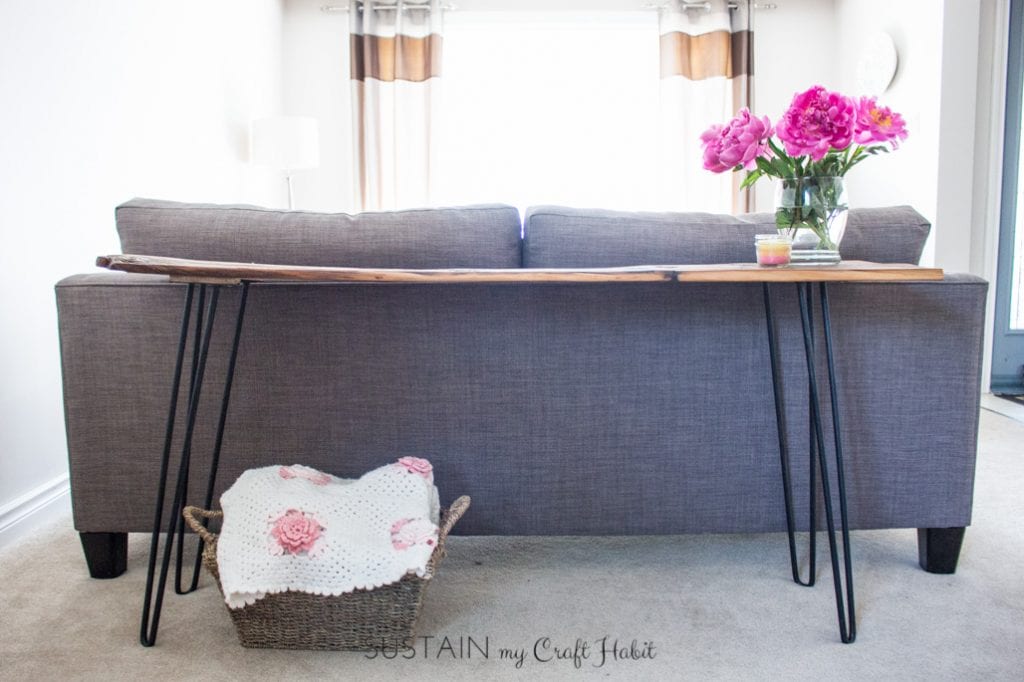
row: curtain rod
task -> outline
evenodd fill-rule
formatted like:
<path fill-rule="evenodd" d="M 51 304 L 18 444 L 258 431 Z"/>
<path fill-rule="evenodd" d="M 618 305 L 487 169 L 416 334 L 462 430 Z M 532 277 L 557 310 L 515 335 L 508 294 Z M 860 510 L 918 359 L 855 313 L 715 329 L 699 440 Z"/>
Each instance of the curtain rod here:
<path fill-rule="evenodd" d="M 712 6 L 710 2 L 683 2 L 684 10 L 702 10 L 710 12 L 712 10 Z M 331 5 L 324 5 L 319 8 L 323 13 L 331 13 L 346 12 L 350 11 L 350 5 L 339 6 Z M 778 8 L 777 3 L 753 3 L 753 9 L 758 10 L 773 10 Z M 661 9 L 667 7 L 670 3 L 647 3 L 642 5 L 642 9 Z M 444 11 L 454 11 L 458 9 L 456 5 L 450 4 L 441 6 Z M 736 9 L 740 6 L 733 1 L 728 4 L 729 9 Z M 377 9 L 394 9 L 390 6 L 382 6 Z M 417 3 L 407 7 L 411 9 L 417 8 Z M 427 3 L 424 3 L 420 6 L 425 7 Z"/>
<path fill-rule="evenodd" d="M 321 12 L 328 13 L 339 13 L 344 12 L 346 13 L 350 11 L 350 5 L 337 6 L 333 5 L 324 5 L 320 7 Z M 407 4 L 403 9 L 426 9 L 430 6 L 425 2 L 423 3 L 415 3 Z M 441 5 L 441 9 L 445 11 L 454 11 L 458 9 L 456 5 L 452 4 Z M 395 9 L 394 5 L 383 5 L 373 8 L 378 10 Z M 357 1 L 356 4 L 364 4 L 360 1 Z"/>
<path fill-rule="evenodd" d="M 702 2 L 682 2 L 683 10 L 703 10 L 709 12 L 712 10 L 712 3 L 707 1 Z M 777 3 L 752 3 L 752 8 L 756 10 L 773 10 L 778 8 Z M 655 3 L 651 2 L 643 5 L 643 9 L 661 9 L 666 8 L 673 3 L 667 2 Z M 732 10 L 738 9 L 740 5 L 735 2 L 729 2 L 727 6 Z"/>

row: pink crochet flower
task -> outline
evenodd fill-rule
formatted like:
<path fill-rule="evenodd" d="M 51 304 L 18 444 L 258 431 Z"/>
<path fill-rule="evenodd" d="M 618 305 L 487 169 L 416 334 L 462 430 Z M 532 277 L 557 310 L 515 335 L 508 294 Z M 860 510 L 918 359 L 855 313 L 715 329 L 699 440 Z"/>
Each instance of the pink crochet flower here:
<path fill-rule="evenodd" d="M 404 550 L 415 545 L 422 544 L 433 546 L 437 543 L 438 527 L 428 520 L 423 518 L 415 519 L 402 519 L 395 522 L 391 528 L 391 535 L 393 547 L 398 550 Z"/>
<path fill-rule="evenodd" d="M 768 156 L 768 139 L 773 132 L 770 120 L 767 116 L 760 119 L 751 115 L 750 111 L 744 107 L 738 112 L 737 116 L 724 126 L 715 124 L 700 136 L 704 148 L 703 163 L 705 169 L 718 173 L 736 169 L 739 165 L 749 170 L 756 167 L 756 158 Z"/>
<path fill-rule="evenodd" d="M 275 555 L 281 555 L 285 553 L 296 554 L 307 552 L 311 557 L 321 549 L 314 546 L 324 530 L 323 526 L 311 515 L 295 509 L 288 509 L 286 513 L 271 521 L 272 525 L 270 534 L 277 543 L 271 542 L 271 553 Z"/>
<path fill-rule="evenodd" d="M 857 109 L 855 140 L 858 144 L 890 143 L 893 149 L 898 148 L 899 142 L 906 139 L 908 135 L 903 117 L 889 108 L 877 105 L 876 98 L 863 97 L 858 101 Z"/>
<path fill-rule="evenodd" d="M 429 482 L 433 482 L 432 464 L 427 459 L 406 456 L 399 459 L 395 465 L 404 468 L 407 472 L 420 475 Z"/>
<path fill-rule="evenodd" d="M 852 143 L 857 119 L 856 105 L 853 99 L 834 92 L 829 92 L 819 85 L 795 95 L 788 110 L 783 115 L 776 127 L 776 133 L 790 156 L 809 155 L 815 161 L 819 161 L 831 150 L 844 150 Z"/>
<path fill-rule="evenodd" d="M 325 485 L 331 482 L 331 476 L 312 468 L 300 465 L 295 465 L 291 467 L 281 467 L 278 474 L 285 479 L 291 479 L 298 478 L 307 480 L 316 485 Z"/>

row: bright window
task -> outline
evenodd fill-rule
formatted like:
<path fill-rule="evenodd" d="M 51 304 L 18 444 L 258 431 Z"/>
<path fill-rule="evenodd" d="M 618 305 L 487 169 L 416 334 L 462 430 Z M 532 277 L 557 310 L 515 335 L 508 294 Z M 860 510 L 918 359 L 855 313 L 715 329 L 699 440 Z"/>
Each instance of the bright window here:
<path fill-rule="evenodd" d="M 547 204 L 624 209 L 657 209 L 659 63 L 657 13 L 641 12 L 590 14 L 548 12 L 535 14 L 488 12 L 452 12 L 445 19 L 440 171 L 432 193 L 439 203 L 453 205 L 496 201 L 519 206 Z"/>

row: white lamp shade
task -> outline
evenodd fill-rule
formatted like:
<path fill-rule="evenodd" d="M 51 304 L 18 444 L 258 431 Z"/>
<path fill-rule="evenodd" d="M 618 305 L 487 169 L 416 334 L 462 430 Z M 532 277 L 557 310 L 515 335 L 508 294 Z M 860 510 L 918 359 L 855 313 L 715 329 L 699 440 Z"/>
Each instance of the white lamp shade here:
<path fill-rule="evenodd" d="M 287 171 L 314 168 L 319 165 L 319 141 L 317 120 L 311 117 L 297 116 L 278 116 L 253 120 L 251 127 L 251 161 L 254 165 L 265 166 Z"/>

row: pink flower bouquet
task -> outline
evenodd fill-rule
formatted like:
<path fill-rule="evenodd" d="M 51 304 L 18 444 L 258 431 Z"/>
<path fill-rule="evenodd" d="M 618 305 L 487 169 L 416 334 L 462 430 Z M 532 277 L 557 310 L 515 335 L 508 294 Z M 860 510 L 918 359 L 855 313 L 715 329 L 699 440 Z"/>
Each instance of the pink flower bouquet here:
<path fill-rule="evenodd" d="M 703 160 L 705 169 L 715 172 L 749 170 L 742 186 L 749 186 L 762 176 L 781 178 L 816 176 L 842 177 L 854 166 L 869 156 L 897 148 L 907 136 L 904 119 L 899 114 L 877 104 L 875 97 L 850 98 L 817 85 L 804 92 L 795 95 L 789 107 L 773 127 L 768 117 L 756 118 L 745 107 L 726 125 L 713 125 L 701 135 L 704 151 Z"/>
<path fill-rule="evenodd" d="M 713 125 L 701 135 L 704 168 L 716 173 L 745 170 L 749 172 L 740 187 L 747 188 L 764 176 L 778 178 L 791 197 L 776 210 L 776 222 L 779 230 L 794 236 L 798 228 L 809 228 L 819 239 L 818 249 L 836 249 L 837 240 L 829 236 L 828 226 L 838 213 L 845 215 L 846 206 L 841 199 L 842 183 L 834 180 L 844 176 L 856 165 L 870 156 L 896 149 L 907 136 L 905 122 L 899 114 L 879 105 L 874 97 L 851 98 L 818 85 L 795 95 L 789 107 L 773 126 L 768 117 L 756 118 L 744 107 L 729 123 Z"/>

